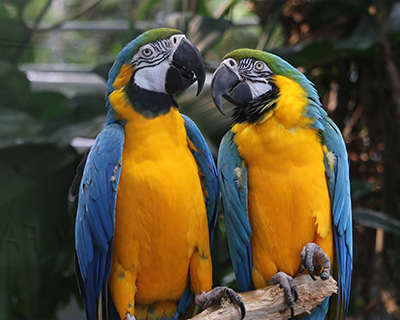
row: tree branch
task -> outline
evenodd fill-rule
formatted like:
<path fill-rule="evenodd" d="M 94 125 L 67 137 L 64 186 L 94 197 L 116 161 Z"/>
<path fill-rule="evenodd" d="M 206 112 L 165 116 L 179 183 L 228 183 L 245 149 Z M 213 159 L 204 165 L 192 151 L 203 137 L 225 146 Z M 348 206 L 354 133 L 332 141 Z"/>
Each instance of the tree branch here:
<path fill-rule="evenodd" d="M 290 318 L 290 310 L 284 298 L 283 289 L 279 288 L 279 284 L 252 291 L 239 294 L 242 298 L 246 308 L 246 313 L 245 320 L 255 319 L 259 320 L 266 319 L 286 319 Z M 298 299 L 295 304 L 294 309 L 295 316 L 304 313 L 308 313 L 326 298 L 337 292 L 337 282 L 331 277 L 324 281 L 318 277 L 314 282 L 308 274 L 303 274 L 295 277 L 294 281 L 297 287 L 298 293 Z M 220 305 L 215 305 L 205 310 L 201 313 L 190 320 L 220 320 L 241 319 L 240 309 L 236 305 L 232 305 L 229 301 L 223 300 Z"/>

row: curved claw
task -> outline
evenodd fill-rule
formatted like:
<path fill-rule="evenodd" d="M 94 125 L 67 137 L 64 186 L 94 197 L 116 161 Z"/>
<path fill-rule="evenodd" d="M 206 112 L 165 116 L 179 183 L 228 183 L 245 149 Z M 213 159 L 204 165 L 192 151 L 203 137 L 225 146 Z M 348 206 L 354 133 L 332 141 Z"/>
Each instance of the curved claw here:
<path fill-rule="evenodd" d="M 316 243 L 309 243 L 303 247 L 301 254 L 301 260 L 300 273 L 307 269 L 312 279 L 316 281 L 316 279 L 313 273 L 317 269 L 322 280 L 328 279 L 330 274 L 330 268 L 331 266 L 329 257 L 325 253 Z M 323 271 L 321 273 L 320 271 L 323 267 Z"/>
<path fill-rule="evenodd" d="M 244 304 L 242 298 L 233 290 L 229 288 L 225 287 L 217 287 L 208 292 L 204 292 L 200 295 L 196 295 L 195 300 L 196 304 L 202 309 L 206 309 L 215 303 L 219 303 L 219 302 L 223 296 L 228 299 L 239 307 L 241 311 L 241 320 L 245 317 L 246 312 Z"/>
<path fill-rule="evenodd" d="M 268 283 L 267 285 L 272 285 L 279 284 L 282 289 L 283 287 L 284 293 L 284 295 L 288 302 L 288 305 L 290 309 L 291 313 L 291 318 L 295 317 L 294 316 L 294 302 L 296 302 L 298 298 L 298 293 L 297 288 L 292 277 L 283 272 L 277 272 L 271 279 Z"/>
<path fill-rule="evenodd" d="M 125 318 L 125 320 L 136 320 L 135 316 L 133 315 L 131 316 L 129 312 L 127 312 Z"/>

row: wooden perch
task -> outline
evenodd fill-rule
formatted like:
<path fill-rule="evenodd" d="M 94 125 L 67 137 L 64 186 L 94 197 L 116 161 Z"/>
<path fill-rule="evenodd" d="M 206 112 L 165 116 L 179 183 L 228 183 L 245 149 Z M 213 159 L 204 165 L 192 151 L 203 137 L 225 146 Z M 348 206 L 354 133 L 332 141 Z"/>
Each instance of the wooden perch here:
<path fill-rule="evenodd" d="M 270 286 L 252 291 L 239 294 L 243 300 L 246 308 L 246 313 L 245 320 L 280 319 L 286 319 L 290 318 L 290 310 L 284 296 L 283 290 L 277 285 Z M 295 276 L 294 281 L 297 287 L 298 293 L 298 299 L 295 303 L 294 310 L 294 314 L 297 315 L 304 313 L 309 313 L 327 297 L 337 292 L 337 282 L 331 277 L 324 281 L 319 278 L 315 281 L 307 274 Z M 214 305 L 204 311 L 190 320 L 220 320 L 241 319 L 240 309 L 225 299 L 222 300 L 220 305 Z"/>

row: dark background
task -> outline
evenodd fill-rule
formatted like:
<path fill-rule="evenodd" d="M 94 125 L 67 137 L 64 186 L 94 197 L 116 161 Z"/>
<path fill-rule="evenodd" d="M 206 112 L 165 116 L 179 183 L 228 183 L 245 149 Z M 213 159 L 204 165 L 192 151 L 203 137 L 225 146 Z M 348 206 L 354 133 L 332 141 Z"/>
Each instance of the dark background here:
<path fill-rule="evenodd" d="M 400 3 L 381 1 L 306 1 L 184 0 L 134 1 L 21 0 L 0 2 L 0 313 L 0 319 L 28 319 L 83 318 L 83 313 L 74 273 L 74 225 L 76 202 L 68 197 L 68 189 L 83 153 L 91 141 L 76 138 L 93 139 L 103 127 L 106 116 L 104 101 L 106 75 L 114 59 L 123 46 L 142 32 L 151 28 L 167 26 L 181 29 L 203 54 L 208 70 L 208 81 L 200 97 L 195 98 L 194 87 L 178 97 L 181 112 L 187 114 L 199 125 L 215 156 L 222 136 L 230 127 L 230 105 L 223 105 L 229 116 L 223 118 L 214 107 L 209 92 L 210 76 L 226 53 L 240 47 L 263 49 L 279 55 L 304 72 L 317 88 L 324 107 L 341 130 L 349 151 L 354 223 L 354 268 L 349 317 L 355 319 L 400 319 L 400 285 L 399 237 L 400 233 L 399 189 L 400 125 Z M 220 217 L 214 247 L 214 283 L 235 287 L 234 277 L 230 263 L 223 222 Z"/>

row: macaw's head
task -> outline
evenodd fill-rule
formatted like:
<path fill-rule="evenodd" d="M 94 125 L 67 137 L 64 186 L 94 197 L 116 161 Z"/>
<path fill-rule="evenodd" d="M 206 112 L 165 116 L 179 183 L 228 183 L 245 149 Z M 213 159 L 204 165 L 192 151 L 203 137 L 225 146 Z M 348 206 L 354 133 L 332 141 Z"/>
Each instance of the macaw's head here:
<path fill-rule="evenodd" d="M 310 82 L 296 69 L 278 56 L 265 52 L 257 50 L 245 49 L 238 49 L 226 55 L 220 65 L 214 73 L 211 84 L 212 97 L 218 109 L 224 114 L 222 108 L 222 97 L 234 105 L 233 122 L 238 123 L 246 122 L 253 123 L 257 123 L 266 119 L 274 113 L 276 109 L 281 108 L 281 103 L 283 96 L 287 97 L 291 96 L 291 100 L 300 102 L 298 108 L 300 113 L 304 110 L 308 97 L 318 100 L 315 90 Z"/>
<path fill-rule="evenodd" d="M 178 107 L 173 95 L 186 89 L 196 81 L 198 82 L 197 94 L 201 92 L 205 79 L 205 66 L 200 52 L 180 31 L 166 28 L 160 28 L 145 32 L 129 43 L 118 55 L 113 66 L 110 70 L 107 91 L 107 97 L 109 109 L 109 117 L 126 118 L 129 112 L 126 108 L 132 109 L 146 117 L 152 118 L 168 112 L 172 106 Z"/>

